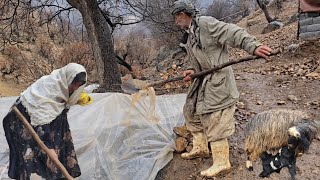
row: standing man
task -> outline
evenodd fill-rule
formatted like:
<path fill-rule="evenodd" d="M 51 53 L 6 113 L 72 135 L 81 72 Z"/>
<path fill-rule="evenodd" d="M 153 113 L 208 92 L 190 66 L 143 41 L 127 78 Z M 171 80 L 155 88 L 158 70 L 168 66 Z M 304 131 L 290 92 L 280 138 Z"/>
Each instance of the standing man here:
<path fill-rule="evenodd" d="M 235 126 L 234 113 L 236 108 L 235 105 L 239 97 L 232 68 L 230 66 L 201 78 L 194 79 L 188 93 L 183 112 L 185 117 L 188 130 L 190 130 L 193 136 L 193 148 L 190 153 L 183 153 L 181 158 L 190 159 L 201 157 L 209 156 L 208 141 L 210 144 L 214 164 L 208 169 L 201 172 L 201 176 L 212 177 L 217 175 L 221 172 L 231 169 L 231 165 L 229 159 L 229 146 L 227 138 L 233 134 L 235 130 Z M 185 45 L 191 66 L 183 73 L 186 81 L 192 80 L 188 75 L 208 69 L 228 61 L 228 56 L 227 45 L 240 48 L 245 50 L 249 53 L 266 58 L 270 54 L 271 50 L 268 46 L 264 46 L 254 37 L 250 35 L 243 29 L 233 24 L 230 24 L 219 21 L 213 17 L 203 16 L 199 16 L 197 11 L 192 4 L 182 0 L 178 0 L 173 5 L 172 14 L 175 18 L 175 23 L 189 34 Z"/>

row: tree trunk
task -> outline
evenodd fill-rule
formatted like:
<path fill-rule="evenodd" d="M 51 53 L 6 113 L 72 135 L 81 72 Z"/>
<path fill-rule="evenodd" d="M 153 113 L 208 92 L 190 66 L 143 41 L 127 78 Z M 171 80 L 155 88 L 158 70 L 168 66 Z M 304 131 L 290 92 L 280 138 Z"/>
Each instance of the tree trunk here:
<path fill-rule="evenodd" d="M 79 10 L 82 16 L 84 24 L 86 28 L 93 50 L 94 56 L 98 70 L 99 79 L 100 87 L 100 92 L 113 91 L 121 92 L 120 84 L 121 86 L 120 72 L 117 64 L 115 55 L 114 50 L 114 42 L 113 44 L 110 28 L 106 20 L 100 10 L 98 4 L 96 0 L 67 0 L 70 5 Z"/>
<path fill-rule="evenodd" d="M 271 17 L 268 11 L 265 3 L 260 0 L 256 0 L 259 6 L 263 11 L 267 20 L 269 23 L 275 20 L 275 19 Z"/>

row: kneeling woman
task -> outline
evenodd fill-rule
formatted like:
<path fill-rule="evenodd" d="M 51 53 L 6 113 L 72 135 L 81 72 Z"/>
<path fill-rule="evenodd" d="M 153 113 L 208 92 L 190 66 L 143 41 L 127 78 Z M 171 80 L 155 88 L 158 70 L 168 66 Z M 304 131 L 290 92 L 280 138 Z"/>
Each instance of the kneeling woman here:
<path fill-rule="evenodd" d="M 49 75 L 44 76 L 38 80 L 25 90 L 17 100 L 15 105 L 30 123 L 40 138 L 49 149 L 51 154 L 55 157 L 58 158 L 72 177 L 77 177 L 81 175 L 80 168 L 77 159 L 69 126 L 67 119 L 67 113 L 70 106 L 78 103 L 82 92 L 86 83 L 87 77 L 85 68 L 81 65 L 75 63 L 71 63 L 59 69 L 55 70 Z M 62 174 L 48 157 L 41 149 L 15 113 L 11 110 L 3 120 L 3 125 L 7 141 L 9 145 L 10 153 L 10 161 L 8 174 L 10 178 L 21 180 L 30 179 L 31 173 L 35 173 L 46 179 L 60 179 L 65 177 Z"/>

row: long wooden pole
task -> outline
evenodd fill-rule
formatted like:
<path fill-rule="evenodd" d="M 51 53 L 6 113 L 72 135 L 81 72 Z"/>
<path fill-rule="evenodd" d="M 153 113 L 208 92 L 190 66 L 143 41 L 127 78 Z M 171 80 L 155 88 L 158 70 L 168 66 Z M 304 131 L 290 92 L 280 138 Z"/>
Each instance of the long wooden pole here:
<path fill-rule="evenodd" d="M 214 68 L 189 75 L 192 79 L 200 77 L 205 75 L 210 74 L 218 70 L 228 66 L 242 62 L 247 61 L 253 60 L 261 58 L 262 57 L 254 56 L 246 56 L 248 57 L 241 58 L 237 60 L 233 60 L 219 65 L 214 67 Z M 172 78 L 165 80 L 158 81 L 146 84 L 145 88 L 146 87 L 151 87 L 164 84 L 170 82 L 178 81 L 183 79 L 186 77 L 182 76 L 177 76 L 179 77 Z M 275 55 L 281 52 L 279 51 L 281 50 L 277 50 L 272 52 L 271 53 L 269 56 Z"/>
<path fill-rule="evenodd" d="M 73 180 L 73 178 L 68 172 L 60 161 L 51 154 L 49 149 L 48 148 L 41 140 L 38 135 L 34 130 L 30 124 L 29 123 L 16 106 L 13 106 L 12 109 L 17 115 L 21 121 L 22 121 L 24 125 L 28 130 L 31 134 L 34 139 L 40 147 L 41 149 L 45 151 L 45 152 L 49 157 L 56 165 L 60 170 L 65 177 L 65 178 L 69 180 Z"/>

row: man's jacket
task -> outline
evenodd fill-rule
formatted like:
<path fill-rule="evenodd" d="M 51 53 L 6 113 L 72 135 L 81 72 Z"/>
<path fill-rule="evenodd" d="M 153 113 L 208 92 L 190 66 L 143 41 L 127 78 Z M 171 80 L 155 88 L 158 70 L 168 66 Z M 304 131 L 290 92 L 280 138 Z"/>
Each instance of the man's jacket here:
<path fill-rule="evenodd" d="M 256 48 L 262 44 L 254 37 L 250 35 L 243 29 L 235 25 L 222 22 L 212 17 L 205 16 L 195 17 L 191 26 L 187 31 L 189 34 L 187 42 L 185 45 L 188 55 L 191 69 L 193 69 L 197 72 L 209 69 L 213 67 L 226 62 L 229 61 L 228 55 L 227 46 L 236 47 L 243 49 L 252 55 Z M 226 67 L 212 74 L 206 76 L 202 78 L 198 78 L 194 80 L 189 90 L 186 104 L 188 113 L 205 114 L 210 113 L 224 109 L 234 104 L 238 100 L 239 96 L 232 68 L 230 67 Z"/>

